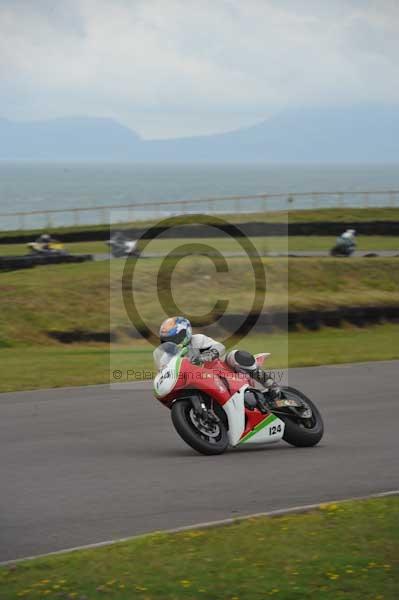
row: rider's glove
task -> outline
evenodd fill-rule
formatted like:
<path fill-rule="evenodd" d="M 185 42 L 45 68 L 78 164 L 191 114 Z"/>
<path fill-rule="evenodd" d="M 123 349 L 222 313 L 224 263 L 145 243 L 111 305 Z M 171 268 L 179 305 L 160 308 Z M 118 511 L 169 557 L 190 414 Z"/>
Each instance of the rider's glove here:
<path fill-rule="evenodd" d="M 200 354 L 200 358 L 201 362 L 210 362 L 218 358 L 219 358 L 219 352 L 216 348 L 212 348 L 210 349 L 205 351 Z"/>

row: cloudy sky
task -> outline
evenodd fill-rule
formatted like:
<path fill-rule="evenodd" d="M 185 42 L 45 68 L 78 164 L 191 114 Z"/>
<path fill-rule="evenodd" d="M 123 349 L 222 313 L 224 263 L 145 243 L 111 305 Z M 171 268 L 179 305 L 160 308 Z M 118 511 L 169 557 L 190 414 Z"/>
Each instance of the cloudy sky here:
<path fill-rule="evenodd" d="M 177 136 L 229 130 L 257 122 L 282 109 L 294 106 L 330 106 L 372 103 L 399 104 L 399 0 L 0 0 L 0 117 L 21 120 L 77 115 L 114 117 L 147 138 Z"/>

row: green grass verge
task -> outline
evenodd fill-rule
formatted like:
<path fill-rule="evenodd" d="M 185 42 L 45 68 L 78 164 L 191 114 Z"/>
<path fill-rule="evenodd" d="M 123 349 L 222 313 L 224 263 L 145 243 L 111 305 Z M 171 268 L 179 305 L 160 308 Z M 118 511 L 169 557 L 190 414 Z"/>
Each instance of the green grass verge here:
<path fill-rule="evenodd" d="M 48 333 L 54 331 L 70 331 L 78 329 L 106 333 L 110 328 L 110 280 L 113 286 L 120 282 L 124 261 L 101 262 L 37 267 L 31 270 L 0 273 L 0 347 L 22 344 L 51 344 Z M 349 260 L 308 258 L 304 259 L 264 259 L 267 281 L 266 310 L 289 307 L 290 310 L 321 309 L 357 305 L 383 305 L 399 303 L 399 263 L 397 258 L 379 258 L 368 261 L 362 258 Z M 182 312 L 189 314 L 204 314 L 211 310 L 218 298 L 229 299 L 228 312 L 246 314 L 252 305 L 254 294 L 253 274 L 248 267 L 248 260 L 241 258 L 229 259 L 229 273 L 216 273 L 214 265 L 206 257 L 190 257 L 179 262 L 173 274 L 172 289 Z M 161 259 L 138 260 L 134 284 L 135 296 L 140 312 L 147 323 L 157 327 L 164 313 L 159 303 L 156 276 L 161 264 Z M 130 326 L 120 294 L 112 292 L 112 312 L 111 329 Z"/>
<path fill-rule="evenodd" d="M 59 265 L 48 267 L 39 267 L 31 271 L 3 273 L 0 280 L 1 291 L 0 306 L 0 339 L 4 344 L 17 342 L 48 343 L 47 331 L 56 330 L 66 331 L 79 328 L 94 331 L 107 331 L 109 327 L 109 290 L 110 278 L 108 262 L 99 262 L 74 265 Z M 356 303 L 375 304 L 393 303 L 399 300 L 399 271 L 396 259 L 376 259 L 369 263 L 363 259 L 347 261 L 328 259 L 323 261 L 316 259 L 274 260 L 264 260 L 268 282 L 267 306 L 271 308 L 285 305 L 288 281 L 290 308 L 323 308 Z M 226 274 L 215 274 L 215 269 L 207 258 L 200 259 L 186 259 L 177 266 L 173 280 L 174 292 L 181 299 L 182 309 L 187 312 L 207 312 L 217 297 L 228 297 L 230 312 L 245 312 L 253 301 L 253 285 L 252 276 L 244 259 L 229 260 L 230 272 Z M 135 289 L 138 303 L 145 318 L 157 324 L 162 313 L 157 302 L 156 275 L 160 265 L 160 260 L 142 261 L 138 263 Z M 113 303 L 113 322 L 118 325 L 129 325 L 119 297 Z M 112 281 L 119 281 L 124 261 L 114 261 L 112 269 Z M 205 295 L 200 293 L 206 283 L 209 292 Z"/>
<path fill-rule="evenodd" d="M 153 348 L 143 340 L 137 340 L 127 344 L 115 344 L 109 349 L 105 344 L 99 345 L 75 344 L 71 345 L 33 346 L 0 349 L 1 376 L 0 381 L 0 392 L 7 392 L 32 389 L 109 383 L 130 381 L 144 377 L 153 369 L 152 354 Z M 253 352 L 270 351 L 272 355 L 267 364 L 271 368 L 280 368 L 288 366 L 309 366 L 333 363 L 343 363 L 399 359 L 399 325 L 385 324 L 364 329 L 352 328 L 333 329 L 325 328 L 317 332 L 264 335 L 254 334 L 241 341 L 238 346 Z M 115 380 L 112 374 L 116 368 L 122 372 L 122 379 Z"/>
<path fill-rule="evenodd" d="M 108 597 L 120 600 L 178 600 L 263 600 L 270 597 L 285 600 L 397 600 L 399 577 L 399 499 L 392 497 L 324 505 L 321 509 L 304 515 L 292 515 L 274 518 L 250 518 L 225 527 L 193 530 L 174 534 L 158 533 L 97 549 L 85 550 L 21 563 L 11 568 L 0 568 L 0 597 L 9 600 L 20 598 L 37 599 L 45 597 L 49 599 L 92 600 Z"/>

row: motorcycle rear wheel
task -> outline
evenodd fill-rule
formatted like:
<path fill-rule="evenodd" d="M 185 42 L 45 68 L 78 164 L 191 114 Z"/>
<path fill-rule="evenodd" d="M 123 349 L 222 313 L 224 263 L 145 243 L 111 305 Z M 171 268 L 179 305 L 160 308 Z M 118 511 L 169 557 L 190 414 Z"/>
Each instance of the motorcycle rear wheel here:
<path fill-rule="evenodd" d="M 188 397 L 175 402 L 172 406 L 171 413 L 172 422 L 177 432 L 184 441 L 191 447 L 198 452 L 205 455 L 213 455 L 222 454 L 227 448 L 229 443 L 228 438 L 227 429 L 223 420 L 219 417 L 218 423 L 209 426 L 198 418 L 194 411 L 192 403 Z M 216 411 L 219 406 L 215 406 Z"/>
<path fill-rule="evenodd" d="M 297 398 L 303 402 L 312 412 L 311 420 L 297 418 L 294 414 L 287 411 L 287 415 L 277 414 L 285 423 L 285 428 L 283 438 L 289 444 L 299 447 L 310 447 L 316 445 L 322 438 L 324 431 L 324 424 L 320 413 L 314 403 L 301 392 L 291 387 L 282 387 L 280 392 L 287 397 Z"/>

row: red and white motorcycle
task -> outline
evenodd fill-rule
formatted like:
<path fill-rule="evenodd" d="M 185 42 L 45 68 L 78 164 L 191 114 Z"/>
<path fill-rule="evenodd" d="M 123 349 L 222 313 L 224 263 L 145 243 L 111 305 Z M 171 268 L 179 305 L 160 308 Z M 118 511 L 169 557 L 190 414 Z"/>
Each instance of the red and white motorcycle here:
<path fill-rule="evenodd" d="M 259 389 L 259 385 L 247 374 L 234 372 L 225 362 L 218 359 L 202 365 L 195 364 L 187 348 L 181 349 L 175 344 L 167 342 L 160 345 L 154 352 L 154 360 L 158 372 L 154 381 L 154 395 L 165 406 L 171 410 L 172 421 L 176 430 L 185 442 L 200 453 L 208 455 L 223 453 L 229 446 L 234 447 L 249 444 L 267 444 L 277 442 L 282 439 L 295 446 L 314 446 L 321 440 L 324 428 L 321 415 L 312 401 L 299 391 L 291 387 L 277 387 L 275 383 L 268 389 Z M 265 353 L 256 355 L 257 364 L 261 366 L 269 354 Z"/>

